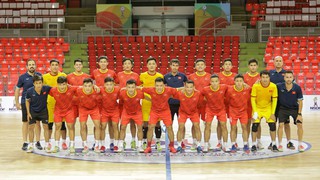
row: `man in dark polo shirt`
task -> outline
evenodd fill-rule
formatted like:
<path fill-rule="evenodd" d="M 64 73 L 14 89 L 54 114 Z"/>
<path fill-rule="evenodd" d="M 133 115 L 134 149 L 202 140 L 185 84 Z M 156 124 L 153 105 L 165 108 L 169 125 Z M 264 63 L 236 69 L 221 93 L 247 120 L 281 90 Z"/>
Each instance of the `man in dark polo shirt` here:
<path fill-rule="evenodd" d="M 181 62 L 177 59 L 172 59 L 170 63 L 170 66 L 171 72 L 167 73 L 164 77 L 164 82 L 167 86 L 175 88 L 184 87 L 184 84 L 187 80 L 187 78 L 185 74 L 178 71 L 180 63 Z M 169 105 L 171 113 L 172 121 L 174 120 L 174 116 L 176 113 L 178 117 L 179 113 L 180 101 L 176 99 L 170 98 L 169 101 Z M 184 138 L 185 132 L 183 132 L 183 140 Z"/>
<path fill-rule="evenodd" d="M 33 79 L 33 83 L 34 87 L 32 87 L 27 90 L 26 97 L 26 101 L 27 119 L 29 123 L 29 139 L 30 143 L 28 147 L 27 152 L 33 152 L 33 148 L 34 144 L 33 145 L 34 133 L 34 126 L 35 128 L 36 121 L 41 121 L 44 131 L 45 143 L 46 141 L 45 150 L 50 153 L 51 147 L 51 146 L 49 142 L 49 136 L 48 119 L 47 98 L 51 88 L 50 86 L 44 86 L 43 84 L 43 80 L 42 76 L 36 75 L 34 75 Z"/>
<path fill-rule="evenodd" d="M 28 144 L 27 138 L 28 134 L 28 124 L 26 106 L 25 101 L 26 93 L 29 88 L 33 87 L 33 77 L 35 74 L 41 76 L 41 74 L 35 71 L 36 67 L 36 63 L 33 59 L 29 59 L 26 64 L 27 68 L 27 72 L 21 75 L 18 80 L 15 90 L 15 98 L 16 106 L 18 110 L 22 110 L 22 137 L 24 142 L 22 146 L 22 150 L 27 150 Z M 41 132 L 40 123 L 38 122 L 35 129 L 36 133 L 36 139 L 37 141 L 36 146 L 39 150 L 43 150 L 42 149 L 40 142 L 40 134 Z M 20 89 L 23 88 L 22 94 L 20 103 L 19 101 Z"/>
<path fill-rule="evenodd" d="M 284 73 L 285 77 L 284 78 L 285 82 L 283 83 L 277 83 L 278 93 L 279 112 L 278 115 L 279 123 L 278 134 L 279 148 L 278 146 L 279 151 L 283 151 L 282 142 L 282 137 L 284 125 L 285 124 L 289 126 L 290 120 L 290 115 L 297 126 L 298 138 L 299 143 L 298 148 L 299 151 L 302 152 L 304 151 L 304 148 L 302 144 L 303 129 L 302 124 L 303 121 L 301 111 L 302 113 L 303 101 L 303 97 L 301 87 L 295 83 L 293 83 L 293 79 L 294 79 L 292 71 L 287 71 Z M 295 148 L 292 143 L 290 140 L 290 134 L 288 135 L 287 133 L 287 142 L 288 140 L 287 148 L 291 149 L 295 149 Z M 289 142 L 293 145 L 288 146 Z"/>

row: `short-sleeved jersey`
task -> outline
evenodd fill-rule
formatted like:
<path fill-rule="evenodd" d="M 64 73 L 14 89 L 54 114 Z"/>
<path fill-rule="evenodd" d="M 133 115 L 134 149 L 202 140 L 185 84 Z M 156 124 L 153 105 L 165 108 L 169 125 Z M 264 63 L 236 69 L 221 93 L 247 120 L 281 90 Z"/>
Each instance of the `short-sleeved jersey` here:
<path fill-rule="evenodd" d="M 23 88 L 21 99 L 21 104 L 25 104 L 26 94 L 28 89 L 32 87 L 33 87 L 33 76 L 31 75 L 27 72 L 23 74 L 19 77 L 16 87 L 17 86 L 19 88 Z M 41 74 L 37 72 L 36 72 L 33 74 L 41 76 Z"/>
<path fill-rule="evenodd" d="M 136 85 L 139 86 L 141 84 L 139 75 L 136 73 L 135 72 L 127 73 L 123 71 L 121 72 L 119 72 L 117 76 L 120 88 L 122 88 L 126 86 L 126 82 L 131 79 L 135 80 L 136 81 Z"/>
<path fill-rule="evenodd" d="M 83 80 L 86 78 L 90 78 L 90 75 L 85 73 L 79 74 L 81 75 L 75 74 L 74 72 L 67 75 L 67 81 L 69 85 L 76 86 L 82 86 L 83 84 Z"/>
<path fill-rule="evenodd" d="M 289 91 L 286 89 L 285 82 L 283 83 L 279 83 L 277 84 L 278 92 L 278 102 L 280 107 L 282 107 L 290 109 L 298 110 L 299 108 L 298 100 L 303 100 L 303 96 L 302 91 L 300 86 L 295 83 L 293 83 L 293 86 Z"/>
<path fill-rule="evenodd" d="M 101 93 L 102 108 L 104 112 L 110 113 L 116 111 L 118 111 L 119 107 L 118 101 L 117 100 L 119 99 L 120 87 L 116 86 L 115 86 L 112 92 L 107 92 L 104 87 L 100 87 Z"/>
<path fill-rule="evenodd" d="M 86 94 L 83 90 L 83 88 L 78 88 L 76 93 L 78 100 L 78 104 L 79 108 L 84 108 L 88 110 L 91 110 L 97 107 L 100 100 L 100 93 L 97 92 L 93 90 L 90 94 Z"/>
<path fill-rule="evenodd" d="M 225 97 L 227 89 L 227 85 L 221 84 L 220 83 L 218 90 L 215 91 L 211 86 L 205 86 L 201 92 L 202 94 L 205 98 L 207 100 L 206 109 L 207 113 L 209 111 L 215 113 L 217 113 L 226 109 L 225 106 Z"/>
<path fill-rule="evenodd" d="M 244 77 L 244 82 L 250 86 L 251 88 L 260 78 L 260 77 L 259 73 L 254 74 L 256 75 L 251 75 L 248 73 L 247 73 L 243 75 Z"/>
<path fill-rule="evenodd" d="M 260 84 L 262 83 L 256 84 L 254 84 L 252 88 L 251 97 L 255 97 L 255 102 L 256 106 L 255 108 L 253 103 L 252 103 L 252 107 L 255 112 L 256 112 L 256 108 L 261 109 L 271 108 L 272 106 L 272 101 L 273 98 L 277 98 L 278 96 L 277 86 L 274 83 L 270 82 L 270 84 L 266 87 L 264 87 Z M 252 99 L 250 100 L 252 101 Z M 273 108 L 275 108 L 274 106 Z"/>
<path fill-rule="evenodd" d="M 169 98 L 175 96 L 177 92 L 177 90 L 173 88 L 169 87 L 165 87 L 162 93 L 157 93 L 155 88 L 153 87 L 149 87 L 151 88 L 144 88 L 141 90 L 145 93 L 149 94 L 151 97 L 152 104 L 151 107 L 151 111 L 157 112 L 161 112 L 169 110 L 169 106 L 168 102 Z"/>
<path fill-rule="evenodd" d="M 276 69 L 272 70 L 269 71 L 270 75 L 270 81 L 275 84 L 283 82 L 285 82 L 284 80 L 284 76 L 286 71 L 283 69 L 279 72 L 276 71 Z"/>
<path fill-rule="evenodd" d="M 184 86 L 184 83 L 188 80 L 186 75 L 183 73 L 179 72 L 175 75 L 172 74 L 172 72 L 167 73 L 164 77 L 164 82 L 167 86 L 175 88 L 179 88 Z M 180 103 L 179 100 L 171 98 L 169 100 L 169 104 L 178 104 Z"/>
<path fill-rule="evenodd" d="M 188 115 L 192 115 L 199 112 L 197 108 L 199 104 L 203 102 L 203 97 L 200 91 L 195 90 L 193 94 L 191 96 L 187 96 L 185 92 L 180 92 L 182 91 L 177 92 L 175 96 L 173 97 L 175 98 L 181 101 L 180 105 L 179 112 L 181 112 Z"/>
<path fill-rule="evenodd" d="M 232 114 L 246 113 L 247 112 L 248 102 L 250 99 L 250 94 L 251 88 L 243 88 L 242 90 L 238 91 L 235 87 L 235 85 L 231 86 L 229 86 L 227 91 L 226 98 L 228 102 L 229 109 L 229 113 Z"/>
<path fill-rule="evenodd" d="M 47 98 L 49 94 L 51 87 L 49 86 L 44 85 L 41 90 L 40 94 L 39 94 L 36 92 L 34 87 L 32 87 L 27 90 L 26 99 L 27 100 L 30 102 L 30 111 L 36 112 L 37 113 L 41 112 L 45 110 L 47 110 Z"/>
<path fill-rule="evenodd" d="M 200 90 L 198 91 L 202 91 L 203 88 L 210 85 L 210 79 L 211 75 L 210 74 L 205 72 L 205 74 L 203 75 L 198 75 L 198 73 L 196 72 L 194 73 L 189 75 L 188 78 L 190 80 L 194 81 L 195 89 Z"/>
<path fill-rule="evenodd" d="M 110 77 L 114 79 L 115 82 L 117 82 L 117 78 L 116 74 L 113 70 L 107 69 L 106 72 L 102 72 L 100 69 L 96 69 L 93 71 L 92 78 L 93 79 L 95 80 L 95 84 L 98 86 L 102 86 L 104 85 L 104 81 L 106 77 Z"/>
<path fill-rule="evenodd" d="M 227 75 L 223 72 L 222 72 L 218 73 L 218 75 L 220 80 L 220 84 L 233 85 L 234 85 L 234 78 L 236 75 L 236 74 L 232 72 L 230 75 Z"/>
<path fill-rule="evenodd" d="M 68 86 L 66 91 L 64 92 L 58 91 L 60 90 L 56 87 L 52 88 L 50 91 L 49 95 L 50 95 L 56 100 L 55 109 L 55 113 L 61 113 L 61 114 L 65 113 L 71 109 L 72 109 L 73 104 L 72 101 L 73 97 L 75 94 L 77 90 L 77 87 L 75 86 Z"/>
<path fill-rule="evenodd" d="M 130 115 L 134 115 L 142 112 L 141 107 L 141 103 L 140 103 L 143 98 L 144 100 L 144 95 L 142 91 L 137 89 L 134 96 L 130 96 L 127 92 L 127 90 L 121 90 L 120 93 L 119 97 L 121 102 L 123 102 L 123 109 L 126 113 L 126 114 Z"/>
<path fill-rule="evenodd" d="M 60 72 L 59 71 L 57 75 L 52 75 L 51 73 L 47 73 L 43 75 L 43 84 L 46 85 L 53 87 L 57 87 L 57 80 L 59 76 L 63 76 L 67 77 L 68 76 L 64 73 Z M 49 104 L 54 102 L 55 101 L 53 97 L 49 95 L 48 98 L 48 100 L 47 100 Z"/>
<path fill-rule="evenodd" d="M 151 75 L 147 72 L 143 72 L 145 73 L 141 73 L 140 76 L 140 80 L 143 87 L 154 87 L 155 85 L 155 79 L 159 77 L 163 78 L 163 75 L 157 72 L 153 75 Z"/>

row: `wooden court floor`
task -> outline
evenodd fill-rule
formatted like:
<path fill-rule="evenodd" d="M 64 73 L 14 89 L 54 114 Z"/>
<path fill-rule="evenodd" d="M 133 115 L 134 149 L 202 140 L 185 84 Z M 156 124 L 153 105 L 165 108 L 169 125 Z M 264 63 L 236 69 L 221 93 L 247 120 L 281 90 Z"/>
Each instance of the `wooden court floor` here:
<path fill-rule="evenodd" d="M 49 179 L 63 179 L 76 177 L 78 179 L 98 178 L 133 179 L 153 179 L 166 179 L 166 171 L 165 164 L 133 164 L 92 162 L 62 159 L 42 156 L 34 154 L 28 154 L 21 150 L 22 141 L 21 136 L 21 115 L 20 114 L 0 114 L 0 179 L 38 179 L 42 178 Z M 303 179 L 307 180 L 312 179 L 320 179 L 320 112 L 315 113 L 304 114 L 304 140 L 312 145 L 312 148 L 306 152 L 284 157 L 256 160 L 248 161 L 230 162 L 206 164 L 171 164 L 172 179 L 201 179 L 205 180 L 211 178 L 228 179 L 232 178 L 241 179 Z M 293 140 L 297 138 L 296 131 L 296 127 L 292 125 L 291 132 Z M 263 135 L 268 135 L 267 126 L 263 127 Z M 77 136 L 79 132 L 77 128 Z"/>

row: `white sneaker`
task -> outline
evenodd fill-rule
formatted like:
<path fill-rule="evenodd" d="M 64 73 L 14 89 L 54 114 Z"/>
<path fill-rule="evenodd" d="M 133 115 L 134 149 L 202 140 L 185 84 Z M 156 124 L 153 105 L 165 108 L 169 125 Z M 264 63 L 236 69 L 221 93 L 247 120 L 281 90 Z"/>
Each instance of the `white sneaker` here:
<path fill-rule="evenodd" d="M 144 152 L 144 150 L 142 146 L 141 146 L 137 148 L 137 152 L 142 153 Z"/>
<path fill-rule="evenodd" d="M 123 147 L 121 146 L 119 146 L 117 152 L 120 153 L 124 151 Z"/>
<path fill-rule="evenodd" d="M 34 148 L 32 147 L 34 146 L 29 146 L 26 152 L 28 153 L 32 153 Z"/>
<path fill-rule="evenodd" d="M 51 147 L 52 147 L 50 143 L 49 144 L 49 145 L 45 147 L 45 151 L 48 153 L 51 153 Z"/>
<path fill-rule="evenodd" d="M 209 149 L 208 146 L 205 145 L 203 149 L 203 152 L 206 153 L 207 153 Z"/>
<path fill-rule="evenodd" d="M 196 150 L 197 146 L 196 142 L 195 144 L 194 142 L 192 146 L 191 145 L 191 150 Z"/>
<path fill-rule="evenodd" d="M 257 146 L 258 150 L 263 150 L 264 148 L 263 144 L 260 142 L 258 142 Z"/>
<path fill-rule="evenodd" d="M 75 153 L 75 149 L 74 146 L 70 146 L 69 151 L 71 153 Z"/>

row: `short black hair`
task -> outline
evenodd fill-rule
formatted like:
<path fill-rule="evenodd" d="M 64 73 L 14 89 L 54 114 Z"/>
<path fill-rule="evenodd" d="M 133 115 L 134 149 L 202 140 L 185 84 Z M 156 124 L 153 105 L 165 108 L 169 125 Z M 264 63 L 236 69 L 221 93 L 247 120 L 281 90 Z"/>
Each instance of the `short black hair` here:
<path fill-rule="evenodd" d="M 114 82 L 114 79 L 111 77 L 107 77 L 104 79 L 104 83 L 110 82 Z"/>
<path fill-rule="evenodd" d="M 155 83 L 158 82 L 163 82 L 164 84 L 164 79 L 160 77 L 159 77 L 155 79 Z"/>
<path fill-rule="evenodd" d="M 287 70 L 286 69 L 285 74 L 292 74 L 293 76 L 293 71 L 289 70 Z"/>
<path fill-rule="evenodd" d="M 90 78 L 86 78 L 83 80 L 83 84 L 88 83 L 92 83 L 93 85 L 93 80 Z"/>
<path fill-rule="evenodd" d="M 82 65 L 83 61 L 82 60 L 78 58 L 79 59 L 75 59 L 74 62 L 75 65 L 77 62 L 80 62 Z"/>
<path fill-rule="evenodd" d="M 59 84 L 67 82 L 67 78 L 64 76 L 59 76 L 57 79 L 57 83 Z"/>
<path fill-rule="evenodd" d="M 27 66 L 30 61 L 34 61 L 35 64 L 37 62 L 33 59 L 28 59 L 26 63 Z"/>
<path fill-rule="evenodd" d="M 172 65 L 174 63 L 178 64 L 179 65 L 180 65 L 180 61 L 177 59 L 173 59 L 170 61 L 170 65 Z"/>
<path fill-rule="evenodd" d="M 100 56 L 98 59 L 98 61 L 99 63 L 101 59 L 106 59 L 108 62 L 108 57 L 106 56 Z"/>
<path fill-rule="evenodd" d="M 270 72 L 266 70 L 262 70 L 260 73 L 260 77 L 263 75 L 268 75 L 270 78 Z"/>
<path fill-rule="evenodd" d="M 130 61 L 132 65 L 134 65 L 134 61 L 130 58 L 126 57 L 124 57 L 122 61 L 122 65 L 123 63 L 124 65 L 125 61 Z"/>
<path fill-rule="evenodd" d="M 59 64 L 61 63 L 56 59 L 52 59 L 51 61 L 50 59 L 50 65 L 55 62 Z"/>
<path fill-rule="evenodd" d="M 210 78 L 210 79 L 214 78 L 218 78 L 219 80 L 219 76 L 216 74 L 212 74 Z"/>
<path fill-rule="evenodd" d="M 37 81 L 42 81 L 43 83 L 43 77 L 39 75 L 35 74 L 33 77 L 33 83 Z"/>
<path fill-rule="evenodd" d="M 128 81 L 127 79 L 126 85 L 132 85 L 132 84 L 136 85 L 136 81 L 133 79 L 129 79 Z"/>
<path fill-rule="evenodd" d="M 242 78 L 244 81 L 244 76 L 242 74 L 237 74 L 234 78 L 235 81 L 237 78 Z"/>
<path fill-rule="evenodd" d="M 250 65 L 252 63 L 256 63 L 258 66 L 258 61 L 254 58 L 253 58 L 248 61 L 248 65 Z"/>
<path fill-rule="evenodd" d="M 194 86 L 194 81 L 192 80 L 188 80 L 184 83 L 187 84 L 193 84 Z"/>
<path fill-rule="evenodd" d="M 156 63 L 157 61 L 154 57 L 150 56 L 147 60 L 148 61 L 146 61 L 148 65 L 148 62 L 154 60 Z"/>
<path fill-rule="evenodd" d="M 230 62 L 232 65 L 232 60 L 230 58 L 226 58 L 225 60 L 224 58 L 223 65 L 227 62 Z"/>
<path fill-rule="evenodd" d="M 205 60 L 201 58 L 198 58 L 197 60 L 196 58 L 195 65 L 199 62 L 201 62 L 205 63 Z"/>

